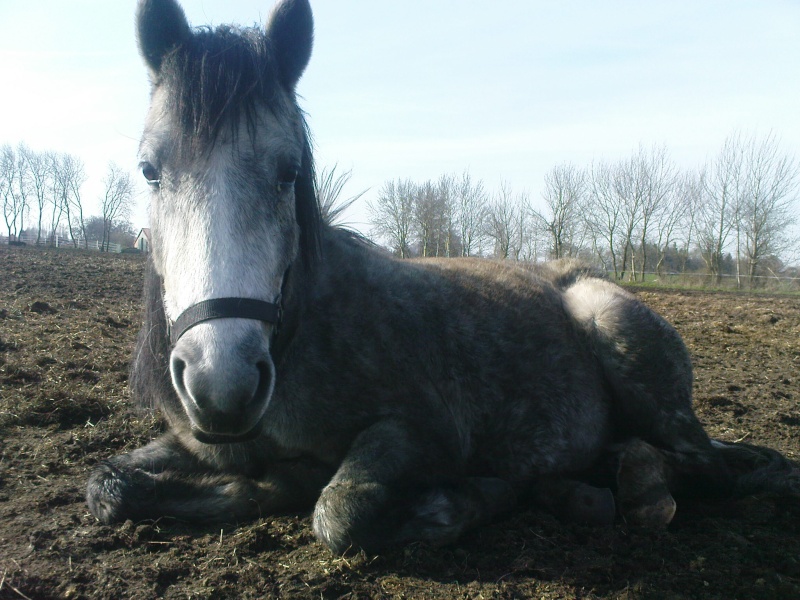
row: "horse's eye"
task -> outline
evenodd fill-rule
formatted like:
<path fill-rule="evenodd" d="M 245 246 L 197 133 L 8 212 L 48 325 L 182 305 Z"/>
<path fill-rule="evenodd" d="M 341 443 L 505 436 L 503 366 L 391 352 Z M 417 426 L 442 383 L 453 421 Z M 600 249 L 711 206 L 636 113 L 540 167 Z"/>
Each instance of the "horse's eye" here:
<path fill-rule="evenodd" d="M 296 167 L 288 167 L 278 175 L 277 190 L 279 194 L 295 184 L 299 174 L 299 169 Z"/>
<path fill-rule="evenodd" d="M 140 167 L 142 174 L 148 183 L 149 184 L 157 185 L 160 180 L 160 175 L 158 171 L 151 163 L 147 162 L 141 162 Z"/>

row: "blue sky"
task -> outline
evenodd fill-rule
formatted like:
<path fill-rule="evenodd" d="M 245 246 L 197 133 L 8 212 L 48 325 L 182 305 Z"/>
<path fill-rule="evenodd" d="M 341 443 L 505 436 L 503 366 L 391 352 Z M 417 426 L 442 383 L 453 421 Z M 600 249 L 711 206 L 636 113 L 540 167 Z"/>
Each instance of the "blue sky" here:
<path fill-rule="evenodd" d="M 793 0 L 614 1 L 464 0 L 312 0 L 316 23 L 315 53 L 298 90 L 314 133 L 318 165 L 353 169 L 346 195 L 370 188 L 364 199 L 373 198 L 386 180 L 406 177 L 419 181 L 467 169 L 493 191 L 502 181 L 538 200 L 545 171 L 564 161 L 580 165 L 629 155 L 640 144 L 665 144 L 681 166 L 698 165 L 716 152 L 726 136 L 737 130 L 757 134 L 775 132 L 787 152 L 800 156 L 800 2 Z M 147 105 L 148 83 L 134 44 L 134 0 L 0 0 L 0 143 L 23 141 L 35 149 L 65 151 L 83 158 L 90 178 L 83 193 L 90 208 L 95 206 L 108 159 L 135 171 L 137 142 Z M 272 3 L 261 0 L 187 0 L 182 4 L 192 25 L 266 22 Z M 143 192 L 133 219 L 136 227 L 146 225 L 146 196 Z M 367 220 L 362 201 L 348 216 L 357 225 Z"/>

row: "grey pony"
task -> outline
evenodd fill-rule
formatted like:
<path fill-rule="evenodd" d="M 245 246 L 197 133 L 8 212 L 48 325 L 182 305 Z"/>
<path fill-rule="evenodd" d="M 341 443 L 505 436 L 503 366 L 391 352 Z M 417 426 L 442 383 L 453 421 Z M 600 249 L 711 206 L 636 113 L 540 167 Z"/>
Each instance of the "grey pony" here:
<path fill-rule="evenodd" d="M 132 365 L 131 390 L 140 403 L 158 408 L 167 420 L 169 431 L 144 447 L 100 463 L 90 475 L 86 499 L 93 514 L 104 523 L 171 517 L 187 520 L 236 522 L 289 511 L 312 510 L 314 534 L 337 554 L 360 548 L 370 551 L 413 540 L 445 543 L 527 501 L 570 519 L 601 524 L 620 518 L 642 526 L 666 526 L 682 497 L 729 497 L 759 492 L 799 495 L 800 477 L 792 463 L 770 449 L 711 441 L 692 411 L 692 368 L 688 352 L 674 328 L 631 295 L 588 267 L 567 261 L 532 268 L 479 259 L 400 261 L 355 235 L 324 223 L 316 200 L 311 145 L 294 89 L 310 57 L 314 27 L 308 0 L 284 0 L 274 8 L 266 28 L 217 27 L 192 30 L 175 0 L 140 0 L 137 13 L 139 46 L 152 80 L 152 97 L 140 149 L 142 175 L 150 186 L 153 250 L 145 284 L 145 314 Z M 172 343 L 168 331 L 181 312 L 201 301 L 229 296 L 271 303 L 280 308 L 280 322 L 228 316 L 198 323 Z"/>

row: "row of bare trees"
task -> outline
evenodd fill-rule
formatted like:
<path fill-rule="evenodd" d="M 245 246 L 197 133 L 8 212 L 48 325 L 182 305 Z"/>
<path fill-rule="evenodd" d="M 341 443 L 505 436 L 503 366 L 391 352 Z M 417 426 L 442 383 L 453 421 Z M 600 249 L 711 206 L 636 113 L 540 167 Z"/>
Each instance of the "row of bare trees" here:
<path fill-rule="evenodd" d="M 87 246 L 89 239 L 84 199 L 81 190 L 87 179 L 84 163 L 72 154 L 47 151 L 36 151 L 21 143 L 14 147 L 6 143 L 0 149 L 0 194 L 4 222 L 9 242 L 18 239 L 23 232 L 28 233 L 35 231 L 37 245 L 45 242 L 65 227 L 73 246 Z M 111 161 L 104 182 L 104 193 L 100 200 L 103 227 L 100 241 L 104 249 L 108 249 L 115 226 L 129 219 L 134 199 L 134 184 L 130 175 Z"/>
<path fill-rule="evenodd" d="M 387 181 L 380 191 L 376 200 L 367 203 L 373 235 L 385 241 L 399 257 L 422 256 L 465 256 L 483 254 L 488 237 L 486 225 L 488 219 L 490 198 L 481 181 L 474 181 L 467 171 L 460 176 L 444 175 L 437 181 L 428 181 L 418 184 L 409 180 Z"/>
<path fill-rule="evenodd" d="M 702 202 L 698 208 L 695 223 L 699 247 L 711 273 L 719 278 L 722 271 L 721 264 L 726 248 L 732 248 L 736 261 L 736 276 L 752 282 L 768 258 L 797 252 L 798 240 L 794 229 L 800 209 L 798 205 L 798 191 L 800 184 L 800 168 L 795 158 L 782 152 L 774 135 L 759 139 L 754 137 L 746 138 L 737 135 L 729 138 L 717 156 L 699 177 Z"/>
<path fill-rule="evenodd" d="M 738 278 L 751 282 L 777 259 L 800 251 L 800 242 L 792 234 L 798 212 L 798 188 L 800 173 L 796 159 L 782 151 L 775 135 L 744 137 L 737 134 L 728 138 L 716 157 L 698 169 L 679 169 L 664 146 L 640 147 L 628 158 L 616 161 L 598 161 L 584 168 L 571 164 L 556 165 L 545 176 L 541 202 L 536 206 L 526 193 L 514 193 L 505 182 L 493 195 L 466 173 L 420 184 L 405 180 L 387 182 L 369 208 L 373 234 L 400 256 L 442 256 L 491 255 L 498 258 L 521 260 L 580 257 L 599 264 L 619 279 L 642 280 L 646 272 L 687 271 L 687 263 L 702 261 L 706 271 L 718 281 L 731 267 Z"/>
<path fill-rule="evenodd" d="M 700 169 L 679 169 L 671 159 L 665 147 L 640 148 L 628 159 L 613 163 L 601 162 L 583 170 L 558 166 L 547 177 L 557 185 L 547 185 L 545 195 L 550 221 L 540 215 L 540 222 L 566 229 L 573 248 L 565 254 L 585 248 L 588 239 L 594 256 L 619 278 L 641 279 L 648 270 L 661 272 L 671 253 L 673 262 L 670 269 L 684 271 L 691 253 L 699 255 L 709 273 L 719 282 L 725 270 L 726 257 L 730 255 L 737 280 L 753 284 L 768 259 L 786 258 L 800 250 L 799 239 L 793 234 L 798 212 L 799 166 L 793 157 L 782 152 L 776 136 L 746 137 L 737 134 L 728 138 L 716 156 Z M 571 213 L 571 223 L 578 223 L 573 231 L 557 216 Z M 561 241 L 551 235 L 552 248 L 558 248 Z M 563 245 L 561 252 L 552 252 L 553 256 L 564 256 Z"/>

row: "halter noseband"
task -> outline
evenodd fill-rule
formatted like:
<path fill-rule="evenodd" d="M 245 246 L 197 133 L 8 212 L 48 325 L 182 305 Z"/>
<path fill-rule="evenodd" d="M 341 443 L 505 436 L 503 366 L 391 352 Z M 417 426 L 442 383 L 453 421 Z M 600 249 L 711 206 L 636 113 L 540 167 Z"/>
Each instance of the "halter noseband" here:
<path fill-rule="evenodd" d="M 281 295 L 279 294 L 274 303 L 250 298 L 238 298 L 234 297 L 209 299 L 193 305 L 180 314 L 173 324 L 167 321 L 170 340 L 173 346 L 187 330 L 202 322 L 214 319 L 225 318 L 242 318 L 263 321 L 278 326 L 282 316 Z"/>

